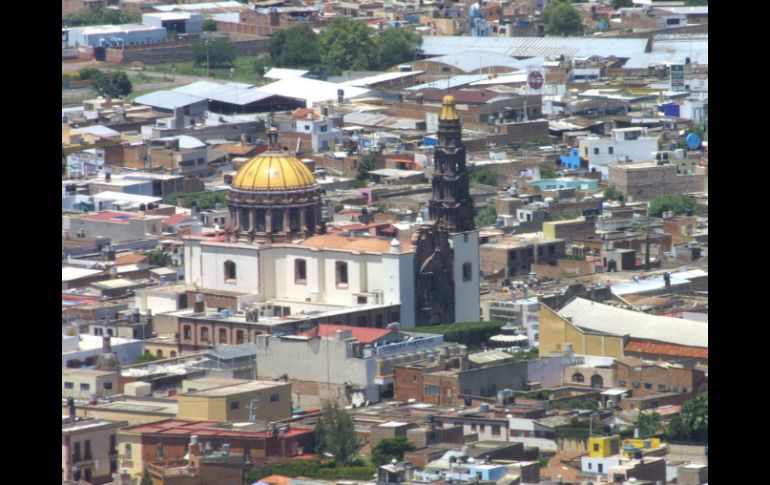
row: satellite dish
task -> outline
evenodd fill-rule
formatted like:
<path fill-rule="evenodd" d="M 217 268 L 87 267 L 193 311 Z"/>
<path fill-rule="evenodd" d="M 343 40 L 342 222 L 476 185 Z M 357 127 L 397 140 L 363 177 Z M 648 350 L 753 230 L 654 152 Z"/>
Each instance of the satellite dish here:
<path fill-rule="evenodd" d="M 686 136 L 685 140 L 686 144 L 689 149 L 694 150 L 700 148 L 701 144 L 701 140 L 700 136 L 695 133 L 691 133 Z"/>

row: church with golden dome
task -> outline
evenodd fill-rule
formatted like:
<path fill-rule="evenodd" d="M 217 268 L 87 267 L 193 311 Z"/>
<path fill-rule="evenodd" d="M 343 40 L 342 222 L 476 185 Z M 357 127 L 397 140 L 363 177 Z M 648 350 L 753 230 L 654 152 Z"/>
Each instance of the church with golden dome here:
<path fill-rule="evenodd" d="M 273 126 L 268 133 L 269 145 L 268 151 L 253 158 L 242 166 L 234 177 L 228 197 L 228 206 L 232 222 L 226 233 L 228 241 L 269 242 L 289 242 L 325 232 L 321 216 L 321 198 L 322 190 L 317 183 L 313 174 L 304 163 L 279 149 L 277 131 Z"/>

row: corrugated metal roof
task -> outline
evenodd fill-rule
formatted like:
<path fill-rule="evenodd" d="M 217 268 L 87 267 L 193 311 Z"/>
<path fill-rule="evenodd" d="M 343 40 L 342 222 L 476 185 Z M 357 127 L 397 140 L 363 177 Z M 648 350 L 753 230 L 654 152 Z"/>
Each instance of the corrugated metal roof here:
<path fill-rule="evenodd" d="M 526 64 L 508 55 L 493 51 L 471 50 L 465 50 L 461 52 L 456 52 L 425 60 L 428 62 L 436 62 L 451 65 L 465 72 L 468 72 L 491 67 L 509 67 L 513 69 L 526 69 Z"/>
<path fill-rule="evenodd" d="M 580 298 L 575 298 L 557 313 L 563 317 L 571 318 L 574 325 L 584 329 L 617 335 L 628 335 L 633 338 L 677 345 L 708 348 L 708 324 L 694 321 L 662 316 L 651 315 L 640 312 L 622 309 Z"/>
<path fill-rule="evenodd" d="M 206 100 L 205 98 L 180 92 L 163 90 L 154 92 L 135 98 L 134 103 L 164 109 L 172 110 L 176 108 L 188 106 Z"/>
<path fill-rule="evenodd" d="M 255 88 L 253 84 L 237 83 L 232 82 L 223 84 L 206 81 L 199 81 L 194 83 L 174 89 L 173 91 L 179 93 L 187 94 L 220 102 L 239 105 L 247 105 L 273 96 L 274 94 L 263 90 Z"/>
<path fill-rule="evenodd" d="M 416 91 L 429 88 L 436 88 L 440 89 L 453 88 L 468 85 L 474 82 L 484 80 L 489 78 L 489 74 L 465 74 L 463 75 L 458 75 L 450 78 L 427 83 L 422 84 L 406 88 L 407 91 Z"/>
<path fill-rule="evenodd" d="M 278 80 L 302 77 L 310 71 L 306 70 L 302 70 L 282 68 L 271 68 L 264 76 L 265 78 Z"/>
<path fill-rule="evenodd" d="M 367 87 L 371 85 L 417 75 L 421 74 L 425 71 L 409 71 L 407 72 L 389 72 L 348 81 L 341 83 L 345 85 L 361 87 Z"/>
<path fill-rule="evenodd" d="M 629 57 L 645 52 L 648 40 L 643 38 L 602 38 L 568 37 L 468 37 L 442 36 L 425 36 L 421 47 L 422 51 L 429 56 L 439 56 L 473 50 L 490 51 L 513 57 L 558 57 L 562 55 L 570 57 L 585 57 L 598 56 L 607 57 L 613 55 L 617 57 Z"/>
<path fill-rule="evenodd" d="M 370 92 L 368 89 L 300 77 L 280 80 L 267 85 L 261 86 L 260 90 L 266 92 L 282 96 L 303 99 L 307 102 L 312 103 L 337 99 L 337 90 L 343 89 L 345 98 L 352 98 L 368 94 Z"/>

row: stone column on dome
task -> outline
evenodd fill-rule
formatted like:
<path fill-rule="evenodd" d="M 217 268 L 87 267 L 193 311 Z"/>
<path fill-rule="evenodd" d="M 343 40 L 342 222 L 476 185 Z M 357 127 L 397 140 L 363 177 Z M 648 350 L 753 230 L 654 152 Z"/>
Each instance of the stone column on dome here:
<path fill-rule="evenodd" d="M 251 232 L 256 233 L 257 229 L 257 224 L 256 209 L 252 207 L 249 211 L 250 227 Z"/>
<path fill-rule="evenodd" d="M 307 234 L 308 231 L 306 225 L 306 212 L 308 209 L 307 207 L 303 207 L 299 210 L 300 218 L 300 224 L 299 231 L 303 236 Z"/>
<path fill-rule="evenodd" d="M 283 225 L 282 232 L 285 234 L 290 234 L 291 232 L 290 220 L 291 214 L 291 209 L 287 207 L 286 207 L 281 211 L 283 212 L 282 225 Z"/>
<path fill-rule="evenodd" d="M 240 208 L 236 207 L 233 214 L 234 217 L 233 222 L 234 220 L 233 225 L 236 230 L 240 230 L 241 226 L 240 221 L 241 217 L 240 216 Z"/>
<path fill-rule="evenodd" d="M 266 209 L 265 212 L 265 233 L 270 235 L 273 231 L 272 224 L 272 210 L 270 209 Z"/>

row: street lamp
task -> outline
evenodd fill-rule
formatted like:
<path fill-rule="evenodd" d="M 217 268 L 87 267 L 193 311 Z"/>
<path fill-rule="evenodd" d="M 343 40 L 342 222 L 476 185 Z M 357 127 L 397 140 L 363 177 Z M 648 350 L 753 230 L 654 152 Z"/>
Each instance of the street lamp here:
<path fill-rule="evenodd" d="M 204 41 L 205 46 L 206 46 L 207 66 L 207 77 L 210 77 L 209 57 L 209 41 L 207 37 Z"/>

